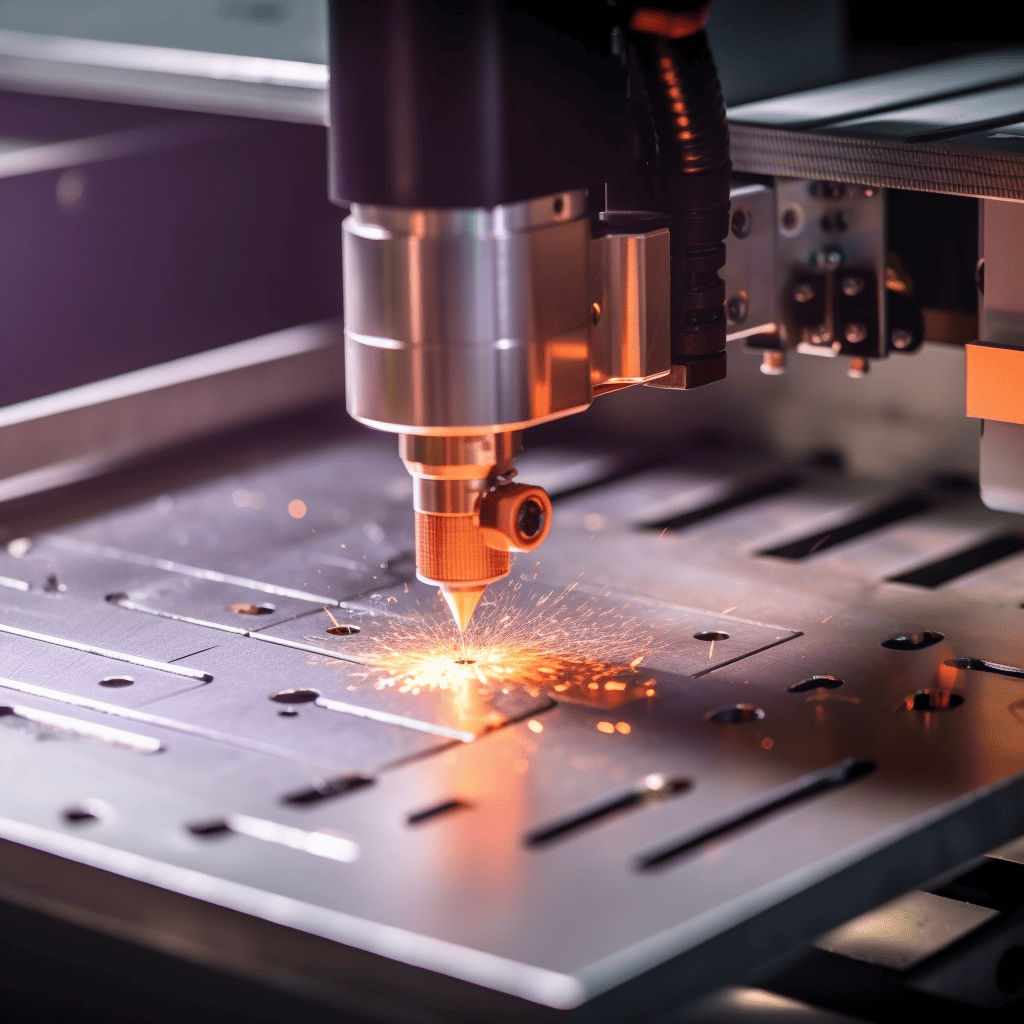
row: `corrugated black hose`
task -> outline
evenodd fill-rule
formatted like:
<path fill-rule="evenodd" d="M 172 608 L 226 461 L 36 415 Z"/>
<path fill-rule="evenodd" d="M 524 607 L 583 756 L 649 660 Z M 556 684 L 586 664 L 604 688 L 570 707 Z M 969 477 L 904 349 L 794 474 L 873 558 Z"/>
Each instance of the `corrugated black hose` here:
<path fill-rule="evenodd" d="M 672 250 L 672 375 L 667 383 L 679 387 L 696 387 L 725 376 L 725 335 L 724 284 L 717 275 L 725 260 L 725 240 L 729 228 L 730 180 L 729 138 L 726 111 L 713 59 L 703 29 L 680 39 L 634 30 L 628 34 L 644 85 L 656 147 L 654 159 L 665 211 L 671 218 Z"/>

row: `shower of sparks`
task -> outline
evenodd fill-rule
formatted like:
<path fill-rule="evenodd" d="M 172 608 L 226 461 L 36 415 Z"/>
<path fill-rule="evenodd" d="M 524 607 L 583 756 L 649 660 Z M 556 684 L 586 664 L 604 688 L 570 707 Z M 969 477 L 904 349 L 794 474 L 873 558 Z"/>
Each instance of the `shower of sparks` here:
<path fill-rule="evenodd" d="M 404 620 L 390 619 L 386 631 L 364 635 L 350 649 L 367 667 L 364 680 L 379 689 L 395 687 L 399 692 L 417 694 L 428 691 L 449 691 L 456 699 L 522 689 L 534 696 L 548 695 L 556 699 L 609 709 L 656 694 L 656 681 L 642 668 L 644 660 L 659 649 L 646 622 L 588 601 L 568 600 L 576 585 L 543 595 L 530 606 L 516 605 L 522 586 L 518 583 L 494 595 L 486 595 L 464 635 L 460 635 L 447 615 L 425 614 Z"/>

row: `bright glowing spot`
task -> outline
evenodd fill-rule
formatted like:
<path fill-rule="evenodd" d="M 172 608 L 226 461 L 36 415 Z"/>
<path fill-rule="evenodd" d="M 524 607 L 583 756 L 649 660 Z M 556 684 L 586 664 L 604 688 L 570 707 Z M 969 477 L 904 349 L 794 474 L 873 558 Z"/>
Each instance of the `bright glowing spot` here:
<path fill-rule="evenodd" d="M 597 723 L 596 727 L 601 733 L 611 734 L 615 732 L 615 726 L 610 722 L 602 721 Z"/>
<path fill-rule="evenodd" d="M 495 693 L 521 689 L 535 697 L 547 693 L 559 699 L 609 709 L 655 694 L 655 679 L 637 670 L 645 658 L 660 648 L 653 638 L 648 623 L 588 600 L 566 601 L 576 586 L 541 595 L 532 605 L 518 604 L 519 583 L 485 598 L 464 635 L 460 635 L 450 619 L 433 608 L 404 619 L 386 619 L 386 627 L 346 641 L 346 650 L 366 666 L 362 679 L 378 689 L 394 687 L 401 692 L 448 691 L 458 703 L 468 705 Z"/>
<path fill-rule="evenodd" d="M 615 730 L 622 734 L 629 734 L 631 731 L 631 726 L 626 722 L 622 721 L 615 723 Z"/>
<path fill-rule="evenodd" d="M 543 731 L 543 727 L 542 723 L 532 719 L 527 722 L 527 726 L 529 730 L 535 733 L 540 733 Z"/>
<path fill-rule="evenodd" d="M 301 519 L 307 514 L 307 506 L 301 499 L 294 499 L 287 505 L 287 511 L 292 518 Z"/>
<path fill-rule="evenodd" d="M 761 740 L 761 747 L 766 750 L 771 749 L 774 745 L 773 739 L 766 737 Z"/>

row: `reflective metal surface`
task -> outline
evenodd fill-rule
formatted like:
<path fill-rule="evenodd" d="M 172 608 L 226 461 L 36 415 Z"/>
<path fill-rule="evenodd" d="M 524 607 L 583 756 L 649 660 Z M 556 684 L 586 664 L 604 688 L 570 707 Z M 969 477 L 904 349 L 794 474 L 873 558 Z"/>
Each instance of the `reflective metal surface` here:
<path fill-rule="evenodd" d="M 975 54 L 735 107 L 730 110 L 733 170 L 750 173 L 851 182 L 870 186 L 1020 200 L 1024 195 L 1020 183 L 1024 104 L 1024 89 L 1019 82 L 1024 66 L 1024 53 L 1018 48 Z"/>
<path fill-rule="evenodd" d="M 706 455 L 611 481 L 557 500 L 560 516 L 542 553 L 518 557 L 505 591 L 492 587 L 472 628 L 497 628 L 502 616 L 530 616 L 537 637 L 561 636 L 565 652 L 622 662 L 633 649 L 646 656 L 634 673 L 644 692 L 503 686 L 460 701 L 449 691 L 377 685 L 370 665 L 378 644 L 424 624 L 451 629 L 434 593 L 413 580 L 410 482 L 387 440 L 360 437 L 11 542 L 0 563 L 0 743 L 1 891 L 6 898 L 391 1019 L 645 1020 L 721 985 L 1019 832 L 1021 664 L 1018 553 L 987 563 L 981 554 L 926 585 L 894 581 L 1012 531 L 1016 521 L 920 479 L 911 491 L 802 467 Z M 556 452 L 537 459 L 558 478 Z"/>
<path fill-rule="evenodd" d="M 513 429 L 584 409 L 592 399 L 588 339 L 590 312 L 588 266 L 589 226 L 584 214 L 585 193 L 571 192 L 488 210 L 401 210 L 355 205 L 343 224 L 347 396 L 350 414 L 369 425 L 399 433 L 462 434 Z"/>

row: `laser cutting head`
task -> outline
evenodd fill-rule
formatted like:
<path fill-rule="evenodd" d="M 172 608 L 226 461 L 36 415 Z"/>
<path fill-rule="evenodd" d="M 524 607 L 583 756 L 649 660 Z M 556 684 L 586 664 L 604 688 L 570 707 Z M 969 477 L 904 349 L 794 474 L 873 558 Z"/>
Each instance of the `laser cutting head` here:
<path fill-rule="evenodd" d="M 543 489 L 513 482 L 523 428 L 587 409 L 598 391 L 659 378 L 668 372 L 668 231 L 657 225 L 630 223 L 592 238 L 584 191 L 573 191 L 487 209 L 402 209 L 354 205 L 343 227 L 344 249 L 347 401 L 350 413 L 366 425 L 400 434 L 400 453 L 415 482 L 417 576 L 440 587 L 461 630 L 465 629 L 487 585 L 508 575 L 513 553 L 535 550 L 551 528 L 552 504 Z"/>
<path fill-rule="evenodd" d="M 471 436 L 442 437 L 401 435 L 400 454 L 414 480 L 417 574 L 422 581 L 439 587 L 461 631 L 465 630 L 486 587 L 509 574 L 512 552 L 533 550 L 544 541 L 551 524 L 551 503 L 544 489 L 512 483 L 514 457 L 522 450 L 519 433 L 502 433 Z"/>

